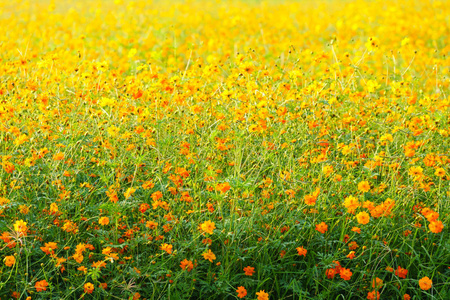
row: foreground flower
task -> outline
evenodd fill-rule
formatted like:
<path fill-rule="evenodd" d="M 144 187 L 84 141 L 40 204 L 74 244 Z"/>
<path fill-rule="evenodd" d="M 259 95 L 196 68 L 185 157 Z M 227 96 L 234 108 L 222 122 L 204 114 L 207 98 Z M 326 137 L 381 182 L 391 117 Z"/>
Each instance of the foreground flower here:
<path fill-rule="evenodd" d="M 377 291 L 371 291 L 373 292 L 368 292 L 367 299 L 372 300 L 372 299 L 376 299 L 376 300 L 380 299 L 380 293 Z"/>
<path fill-rule="evenodd" d="M 10 174 L 15 170 L 15 166 L 11 163 L 7 161 L 6 161 L 2 163 L 3 168 L 5 171 L 6 172 Z"/>
<path fill-rule="evenodd" d="M 353 259 L 355 256 L 355 251 L 350 251 L 348 255 L 346 257 L 350 259 Z"/>
<path fill-rule="evenodd" d="M 328 226 L 325 222 L 321 222 L 321 223 L 316 225 L 316 230 L 321 233 L 323 234 L 324 233 L 328 230 Z"/>
<path fill-rule="evenodd" d="M 42 281 L 37 281 L 35 284 L 36 291 L 38 292 L 45 291 L 47 290 L 47 286 L 49 285 L 46 280 L 40 280 Z"/>
<path fill-rule="evenodd" d="M 201 230 L 207 233 L 212 234 L 213 234 L 213 230 L 217 227 L 215 227 L 215 223 L 208 220 L 209 221 L 206 221 L 200 225 Z"/>
<path fill-rule="evenodd" d="M 216 186 L 216 190 L 222 192 L 220 193 L 224 193 L 228 191 L 231 187 L 229 184 L 230 183 L 224 182 L 226 183 L 221 183 Z"/>
<path fill-rule="evenodd" d="M 84 284 L 84 291 L 85 293 L 90 294 L 92 293 L 94 289 L 94 285 L 93 284 L 88 282 L 89 283 Z"/>
<path fill-rule="evenodd" d="M 247 291 L 243 286 L 239 286 L 236 291 L 238 293 L 237 297 L 239 298 L 243 298 L 247 295 Z"/>
<path fill-rule="evenodd" d="M 169 254 L 173 253 L 172 252 L 173 246 L 169 244 L 163 243 L 160 247 L 161 250 L 165 251 Z"/>
<path fill-rule="evenodd" d="M 419 285 L 422 290 L 428 290 L 432 288 L 432 280 L 428 277 L 423 277 L 423 278 L 419 280 Z"/>
<path fill-rule="evenodd" d="M 264 291 L 265 290 L 261 290 L 255 294 L 259 297 L 256 299 L 261 300 L 268 300 L 269 298 L 269 294 Z"/>
<path fill-rule="evenodd" d="M 377 289 L 381 288 L 383 284 L 383 280 L 377 277 L 372 281 L 372 288 Z"/>
<path fill-rule="evenodd" d="M 214 262 L 212 261 L 216 259 L 216 256 L 215 255 L 209 248 L 208 251 L 202 254 L 205 259 L 205 260 L 209 260 L 210 262 Z"/>
<path fill-rule="evenodd" d="M 344 199 L 344 203 L 343 205 L 347 208 L 347 212 L 353 214 L 356 210 L 361 204 L 357 198 L 353 196 L 349 196 Z"/>
<path fill-rule="evenodd" d="M 362 192 L 368 192 L 370 189 L 370 185 L 368 181 L 363 181 L 358 184 L 358 190 Z"/>
<path fill-rule="evenodd" d="M 327 278 L 332 279 L 334 278 L 336 274 L 337 274 L 336 269 L 332 268 L 330 268 L 326 270 L 326 274 Z"/>
<path fill-rule="evenodd" d="M 443 229 L 443 223 L 440 221 L 432 221 L 428 226 L 431 232 L 436 233 L 440 233 Z"/>
<path fill-rule="evenodd" d="M 19 220 L 15 222 L 13 226 L 15 231 L 22 235 L 25 235 L 27 231 L 27 223 L 22 220 Z"/>
<path fill-rule="evenodd" d="M 109 224 L 109 218 L 107 217 L 100 217 L 99 220 L 99 224 L 104 226 Z"/>
<path fill-rule="evenodd" d="M 338 274 L 340 273 L 342 268 L 339 261 L 333 261 L 333 264 L 335 264 L 334 268 L 330 268 L 326 270 L 326 274 L 327 278 L 332 279 Z"/>
<path fill-rule="evenodd" d="M 299 256 L 306 256 L 307 252 L 307 250 L 305 248 L 301 247 L 297 247 L 296 249 L 298 253 Z"/>
<path fill-rule="evenodd" d="M 57 249 L 57 243 L 53 242 L 48 242 L 50 243 L 45 243 L 45 245 L 44 247 L 40 247 L 41 250 L 48 255 L 53 254 L 55 249 Z"/>
<path fill-rule="evenodd" d="M 315 192 L 311 194 L 305 195 L 305 202 L 307 205 L 314 206 L 317 200 L 318 196 L 320 192 L 320 188 L 316 188 Z"/>
<path fill-rule="evenodd" d="M 351 269 L 341 268 L 340 272 L 339 272 L 342 279 L 346 280 L 347 281 L 351 279 L 352 273 L 350 270 Z"/>
<path fill-rule="evenodd" d="M 194 267 L 192 261 L 185 259 L 182 262 L 181 260 L 180 266 L 182 269 L 183 270 L 191 271 L 193 268 Z"/>
<path fill-rule="evenodd" d="M 354 227 L 350 230 L 359 234 L 361 233 L 361 229 L 358 227 Z"/>
<path fill-rule="evenodd" d="M 255 273 L 254 269 L 256 268 L 248 266 L 243 269 L 245 273 L 245 275 L 250 276 L 254 275 L 252 274 Z"/>
<path fill-rule="evenodd" d="M 403 268 L 399 266 L 398 267 L 396 271 L 395 270 L 395 275 L 396 275 L 401 278 L 406 278 L 408 271 L 408 270 Z"/>
<path fill-rule="evenodd" d="M 9 267 L 11 267 L 15 264 L 16 260 L 14 256 L 6 256 L 4 260 L 5 265 Z"/>
<path fill-rule="evenodd" d="M 366 212 L 361 212 L 356 215 L 357 222 L 360 224 L 362 224 L 364 225 L 369 223 L 370 219 L 370 217 L 368 213 Z"/>
<path fill-rule="evenodd" d="M 366 43 L 365 44 L 366 47 L 368 51 L 376 51 L 378 49 L 379 43 L 378 39 L 374 37 L 370 37 Z"/>

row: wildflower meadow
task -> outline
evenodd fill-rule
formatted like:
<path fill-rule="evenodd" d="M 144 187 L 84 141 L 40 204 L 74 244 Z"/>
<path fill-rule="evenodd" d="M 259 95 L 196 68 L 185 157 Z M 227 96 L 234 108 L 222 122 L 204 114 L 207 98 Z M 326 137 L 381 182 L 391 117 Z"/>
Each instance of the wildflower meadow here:
<path fill-rule="evenodd" d="M 450 299 L 450 2 L 433 0 L 264 0 L 172 0 L 100 0 L 22 1 L 0 1 L 0 299 L 403 299 Z"/>

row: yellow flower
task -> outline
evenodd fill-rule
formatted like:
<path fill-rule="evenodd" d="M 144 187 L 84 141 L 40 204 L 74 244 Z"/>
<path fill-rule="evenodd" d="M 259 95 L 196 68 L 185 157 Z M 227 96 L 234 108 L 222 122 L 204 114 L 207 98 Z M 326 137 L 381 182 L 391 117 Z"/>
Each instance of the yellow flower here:
<path fill-rule="evenodd" d="M 365 44 L 366 47 L 368 51 L 376 51 L 378 49 L 379 45 L 379 41 L 378 39 L 374 37 L 370 37 L 366 43 Z"/>
<path fill-rule="evenodd" d="M 370 185 L 368 181 L 363 181 L 358 184 L 358 190 L 362 192 L 368 192 L 370 189 Z"/>
<path fill-rule="evenodd" d="M 440 167 L 441 168 L 437 168 L 435 172 L 435 175 L 442 178 L 443 177 L 445 176 L 445 171 L 444 169 Z"/>
<path fill-rule="evenodd" d="M 207 233 L 212 234 L 213 234 L 213 230 L 216 228 L 215 223 L 209 220 L 207 221 L 206 221 L 200 225 L 201 230 Z"/>
<path fill-rule="evenodd" d="M 357 221 L 359 224 L 363 224 L 364 225 L 369 223 L 370 219 L 370 217 L 368 213 L 366 212 L 361 212 L 356 215 Z"/>
<path fill-rule="evenodd" d="M 135 56 L 137 52 L 137 49 L 133 48 L 128 52 L 128 58 L 131 58 Z"/>
<path fill-rule="evenodd" d="M 26 234 L 27 230 L 27 223 L 22 220 L 21 220 L 16 221 L 14 225 L 14 230 L 20 234 L 22 235 Z"/>

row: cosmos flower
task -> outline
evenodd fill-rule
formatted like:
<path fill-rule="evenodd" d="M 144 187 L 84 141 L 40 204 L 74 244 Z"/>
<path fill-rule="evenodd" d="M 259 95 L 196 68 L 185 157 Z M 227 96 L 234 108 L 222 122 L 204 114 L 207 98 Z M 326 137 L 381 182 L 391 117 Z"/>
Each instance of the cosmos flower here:
<path fill-rule="evenodd" d="M 246 291 L 245 287 L 241 286 L 239 286 L 236 291 L 238 293 L 237 297 L 240 298 L 244 298 L 247 294 L 247 289 Z"/>
<path fill-rule="evenodd" d="M 255 268 L 250 266 L 248 266 L 243 269 L 245 273 L 245 275 L 250 276 L 254 275 L 252 274 L 255 273 Z"/>
<path fill-rule="evenodd" d="M 209 250 L 201 255 L 203 256 L 205 260 L 209 260 L 211 262 L 216 259 L 216 257 L 214 253 L 209 249 L 207 249 Z"/>
<path fill-rule="evenodd" d="M 428 290 L 432 288 L 432 280 L 428 277 L 424 277 L 419 280 L 419 285 L 422 290 Z"/>
<path fill-rule="evenodd" d="M 200 227 L 202 231 L 209 234 L 213 234 L 214 229 L 216 228 L 215 223 L 208 220 L 201 224 Z"/>

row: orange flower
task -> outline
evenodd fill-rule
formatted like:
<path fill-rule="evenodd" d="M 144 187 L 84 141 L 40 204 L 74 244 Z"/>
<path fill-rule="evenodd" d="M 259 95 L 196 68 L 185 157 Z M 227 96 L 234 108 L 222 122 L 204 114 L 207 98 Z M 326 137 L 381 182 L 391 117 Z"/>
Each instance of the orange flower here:
<path fill-rule="evenodd" d="M 208 220 L 209 221 L 206 221 L 200 225 L 200 229 L 205 232 L 211 234 L 213 234 L 213 230 L 217 227 L 215 227 L 215 223 Z"/>
<path fill-rule="evenodd" d="M 358 227 L 353 227 L 351 230 L 351 231 L 356 232 L 359 234 L 361 233 L 361 229 Z"/>
<path fill-rule="evenodd" d="M 259 297 L 256 299 L 261 300 L 268 300 L 269 298 L 269 294 L 264 291 L 265 290 L 261 290 L 255 294 Z"/>
<path fill-rule="evenodd" d="M 152 200 L 156 201 L 162 198 L 163 196 L 162 192 L 161 191 L 157 191 L 153 193 L 152 194 L 151 196 Z"/>
<path fill-rule="evenodd" d="M 357 221 L 359 224 L 363 224 L 364 225 L 369 223 L 370 217 L 368 213 L 366 212 L 361 212 L 356 215 Z"/>
<path fill-rule="evenodd" d="M 163 243 L 160 247 L 161 250 L 165 251 L 169 254 L 173 253 L 172 252 L 172 250 L 173 246 L 169 244 Z"/>
<path fill-rule="evenodd" d="M 368 181 L 363 181 L 358 184 L 358 190 L 362 192 L 368 192 L 370 189 L 370 185 Z"/>
<path fill-rule="evenodd" d="M 339 272 L 342 279 L 346 280 L 347 281 L 351 279 L 352 273 L 350 270 L 351 269 L 341 268 L 340 272 Z"/>
<path fill-rule="evenodd" d="M 377 291 L 371 291 L 373 292 L 368 292 L 367 299 L 372 300 L 372 299 L 376 299 L 376 300 L 380 299 L 380 293 Z"/>
<path fill-rule="evenodd" d="M 228 191 L 231 187 L 229 184 L 230 183 L 224 182 L 226 183 L 221 183 L 216 186 L 216 190 L 222 192 L 220 193 L 224 193 Z"/>
<path fill-rule="evenodd" d="M 355 251 L 350 251 L 350 252 L 347 256 L 347 258 L 352 259 L 355 257 Z"/>
<path fill-rule="evenodd" d="M 422 290 L 428 290 L 432 288 L 432 280 L 428 277 L 423 277 L 423 278 L 419 280 L 419 285 Z"/>
<path fill-rule="evenodd" d="M 403 299 L 406 300 L 410 300 L 411 298 L 409 294 L 404 294 Z"/>
<path fill-rule="evenodd" d="M 64 158 L 64 153 L 58 152 L 60 153 L 56 153 L 53 157 L 53 160 L 58 161 L 63 160 Z"/>
<path fill-rule="evenodd" d="M 92 293 L 94 289 L 94 285 L 92 283 L 88 282 L 89 283 L 85 283 L 84 286 L 84 292 L 88 294 L 91 294 Z"/>
<path fill-rule="evenodd" d="M 38 292 L 42 291 L 46 291 L 47 289 L 46 287 L 49 285 L 46 280 L 40 280 L 42 281 L 37 281 L 35 284 L 36 291 Z"/>
<path fill-rule="evenodd" d="M 334 278 L 336 274 L 337 274 L 336 269 L 332 268 L 330 268 L 326 270 L 326 274 L 327 278 L 332 279 Z"/>
<path fill-rule="evenodd" d="M 208 251 L 202 254 L 205 259 L 205 260 L 209 260 L 210 262 L 214 262 L 212 261 L 216 259 L 216 256 L 215 255 L 209 248 Z"/>
<path fill-rule="evenodd" d="M 152 180 L 149 180 L 147 181 L 142 184 L 142 188 L 146 190 L 148 189 L 152 189 L 154 186 L 154 184 Z"/>
<path fill-rule="evenodd" d="M 301 247 L 297 247 L 296 249 L 298 253 L 299 256 L 306 256 L 307 252 L 307 251 L 303 246 Z"/>
<path fill-rule="evenodd" d="M 183 270 L 191 271 L 193 268 L 194 267 L 192 261 L 185 259 L 182 262 L 181 260 L 180 266 L 182 269 Z"/>
<path fill-rule="evenodd" d="M 15 264 L 16 260 L 14 256 L 7 256 L 4 258 L 4 262 L 6 266 L 11 267 Z"/>
<path fill-rule="evenodd" d="M 99 220 L 99 224 L 104 226 L 109 224 L 109 218 L 107 217 L 100 217 Z"/>
<path fill-rule="evenodd" d="M 146 203 L 142 203 L 141 205 L 140 203 L 139 210 L 141 213 L 145 213 L 150 207 L 150 205 Z"/>
<path fill-rule="evenodd" d="M 324 222 L 319 223 L 321 224 L 316 224 L 316 230 L 323 234 L 324 233 L 328 230 L 328 227 L 326 223 Z"/>
<path fill-rule="evenodd" d="M 103 267 L 105 268 L 106 267 L 106 263 L 103 261 L 96 261 L 98 262 L 93 262 L 92 265 L 93 268 L 96 268 L 101 269 Z"/>
<path fill-rule="evenodd" d="M 311 194 L 305 195 L 305 202 L 306 204 L 311 206 L 315 205 L 316 202 L 319 194 L 320 192 L 320 188 L 316 188 L 316 190 Z"/>
<path fill-rule="evenodd" d="M 377 289 L 381 288 L 383 284 L 383 280 L 377 277 L 372 281 L 372 288 Z"/>
<path fill-rule="evenodd" d="M 134 293 L 132 300 L 137 300 L 141 298 L 141 297 L 140 293 L 136 292 L 137 293 Z"/>
<path fill-rule="evenodd" d="M 442 222 L 440 221 L 432 221 L 428 226 L 431 232 L 436 233 L 440 233 L 443 229 L 444 226 Z"/>
<path fill-rule="evenodd" d="M 50 243 L 45 243 L 45 245 L 44 247 L 40 247 L 41 250 L 48 255 L 49 255 L 54 252 L 53 249 L 54 251 L 57 247 L 57 243 L 53 242 L 48 242 Z"/>
<path fill-rule="evenodd" d="M 2 164 L 4 170 L 9 174 L 11 174 L 15 169 L 15 168 L 14 164 L 11 163 L 7 161 L 4 161 Z"/>
<path fill-rule="evenodd" d="M 153 221 L 147 221 L 146 223 L 146 227 L 150 229 L 156 229 L 158 225 L 159 224 Z"/>
<path fill-rule="evenodd" d="M 395 271 L 395 275 L 396 275 L 401 278 L 406 278 L 408 271 L 408 270 L 401 268 L 403 267 L 398 266 L 397 270 Z"/>
<path fill-rule="evenodd" d="M 239 298 L 243 298 L 247 295 L 247 291 L 243 286 L 239 286 L 237 290 L 235 291 L 238 293 L 237 297 Z"/>
<path fill-rule="evenodd" d="M 350 250 L 354 250 L 358 248 L 359 247 L 357 243 L 355 242 L 357 241 L 353 241 L 348 244 Z"/>
<path fill-rule="evenodd" d="M 243 270 L 245 273 L 245 275 L 250 276 L 254 275 L 252 274 L 255 273 L 254 269 L 256 268 L 248 266 L 243 269 Z"/>

